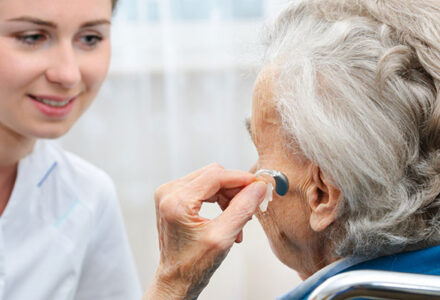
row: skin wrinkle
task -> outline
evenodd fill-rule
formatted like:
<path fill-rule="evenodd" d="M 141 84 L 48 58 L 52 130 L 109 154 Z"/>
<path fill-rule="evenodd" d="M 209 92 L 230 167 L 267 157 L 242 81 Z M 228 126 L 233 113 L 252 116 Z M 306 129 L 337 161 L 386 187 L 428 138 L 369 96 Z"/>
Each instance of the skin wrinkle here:
<path fill-rule="evenodd" d="M 234 243 L 240 239 L 242 228 L 252 216 L 265 195 L 266 185 L 255 182 L 255 177 L 247 172 L 236 170 L 227 170 L 216 164 L 198 170 L 186 176 L 159 187 L 155 193 L 156 212 L 160 220 L 158 228 L 159 238 L 162 245 L 160 263 L 154 279 L 144 295 L 144 299 L 195 299 L 209 281 L 209 279 L 221 263 Z M 219 200 L 221 195 L 224 202 L 219 204 L 226 207 L 225 211 L 219 216 L 211 220 L 203 218 L 198 215 L 199 211 L 194 211 L 188 208 L 195 205 L 194 202 L 211 202 Z M 174 211 L 176 206 L 181 206 L 179 210 Z M 171 294 L 167 294 L 170 289 L 174 290 Z"/>
<path fill-rule="evenodd" d="M 335 260 L 329 253 L 330 245 L 325 243 L 326 239 L 323 233 L 313 231 L 309 222 L 312 214 L 312 209 L 308 204 L 307 198 L 308 192 L 314 185 L 312 171 L 313 165 L 309 162 L 297 157 L 286 149 L 286 138 L 280 130 L 281 119 L 278 113 L 274 99 L 273 87 L 274 75 L 273 68 L 268 67 L 263 70 L 258 77 L 254 92 L 253 109 L 250 127 L 259 155 L 258 167 L 278 170 L 284 173 L 293 184 L 289 188 L 287 195 L 282 197 L 274 194 L 274 199 L 268 206 L 267 210 L 264 214 L 258 211 L 256 215 L 267 235 L 272 249 L 281 261 L 298 272 L 303 280 L 327 264 Z"/>
<path fill-rule="evenodd" d="M 187 299 L 196 299 L 202 290 L 205 288 L 213 274 L 224 259 L 229 251 L 224 252 L 223 254 L 219 256 L 211 255 L 210 253 L 219 251 L 215 248 L 213 249 L 208 246 L 202 251 L 192 253 L 183 260 L 173 261 L 166 263 L 167 258 L 162 255 L 161 260 L 162 264 L 172 266 L 174 270 L 177 265 L 177 269 L 180 274 L 177 278 L 187 278 L 187 281 L 191 283 L 190 286 L 186 284 L 182 286 L 188 286 L 187 290 L 185 290 L 183 294 L 185 296 L 178 298 Z M 217 258 L 212 261 L 208 267 L 205 264 L 203 269 L 199 270 L 200 266 L 192 262 L 201 260 L 204 256 L 205 257 L 214 256 Z M 189 238 L 187 244 L 189 244 L 191 240 L 193 241 L 198 240 L 195 233 L 193 239 Z M 182 236 L 177 236 L 174 238 L 181 240 Z M 170 274 L 169 277 L 176 278 Z M 180 247 L 175 250 L 179 251 Z M 181 248 L 185 248 L 183 244 Z M 193 257 L 194 253 L 197 257 Z M 171 236 L 168 233 L 167 236 Z"/>
<path fill-rule="evenodd" d="M 184 299 L 186 300 L 190 300 L 197 299 L 202 290 L 206 287 L 209 282 L 210 279 L 214 273 L 218 268 L 229 252 L 229 250 L 222 255 L 223 256 L 218 256 L 213 262 L 211 266 L 202 270 L 202 274 L 200 279 L 196 280 L 194 284 L 193 284 L 189 287 L 188 292 L 185 298 Z"/>

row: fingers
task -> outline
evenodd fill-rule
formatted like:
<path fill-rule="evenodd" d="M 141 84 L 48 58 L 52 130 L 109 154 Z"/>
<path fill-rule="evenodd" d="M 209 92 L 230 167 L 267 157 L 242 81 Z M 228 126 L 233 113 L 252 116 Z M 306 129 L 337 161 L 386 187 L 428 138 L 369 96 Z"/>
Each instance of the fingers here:
<path fill-rule="evenodd" d="M 171 222 L 178 222 L 183 220 L 189 218 L 193 221 L 199 217 L 199 212 L 203 201 L 220 201 L 220 205 L 224 210 L 228 205 L 229 200 L 245 186 L 255 181 L 254 175 L 247 172 L 235 170 L 226 170 L 218 164 L 212 164 L 179 179 L 161 186 L 156 190 L 155 195 L 157 219 L 164 218 Z M 223 189 L 223 195 L 221 196 L 217 193 Z"/>
<path fill-rule="evenodd" d="M 156 202 L 166 194 L 168 194 L 172 191 L 182 189 L 187 192 L 187 197 L 198 198 L 201 200 L 206 200 L 213 196 L 221 189 L 231 189 L 245 186 L 256 180 L 255 179 L 254 175 L 248 172 L 236 170 L 225 170 L 220 164 L 211 164 L 181 178 L 160 186 L 156 189 L 155 196 Z"/>
<path fill-rule="evenodd" d="M 156 198 L 160 198 L 164 195 L 163 194 L 172 189 L 176 189 L 176 188 L 185 186 L 185 184 L 193 180 L 199 176 L 204 172 L 205 172 L 206 170 L 218 168 L 216 169 L 222 169 L 224 168 L 220 165 L 215 163 L 213 163 L 190 173 L 182 177 L 167 183 L 163 184 L 157 188 L 155 194 Z"/>
<path fill-rule="evenodd" d="M 220 207 L 222 207 L 222 211 L 223 210 L 227 207 L 223 208 L 221 201 L 226 201 L 229 203 L 230 200 L 234 197 L 241 191 L 243 187 L 238 187 L 240 188 L 226 189 L 221 189 L 218 193 L 204 201 L 207 202 L 213 203 L 215 202 L 219 203 Z"/>
<path fill-rule="evenodd" d="M 179 283 L 185 283 L 185 289 L 191 296 L 190 288 L 198 287 L 203 288 L 217 267 L 225 257 L 235 241 L 240 242 L 242 238 L 241 228 L 249 221 L 263 199 L 266 191 L 266 184 L 262 182 L 256 182 L 253 174 L 247 172 L 227 170 L 218 165 L 211 165 L 158 188 L 155 194 L 158 232 L 161 255 L 160 270 L 166 270 L 166 280 L 174 286 Z M 202 219 L 198 214 L 200 208 L 204 201 L 217 202 L 224 211 L 221 215 L 212 220 Z"/>
<path fill-rule="evenodd" d="M 231 201 L 231 199 L 235 197 L 242 189 L 243 188 L 237 188 L 233 189 L 221 190 L 219 193 L 212 197 L 207 201 L 210 202 L 217 202 L 217 203 L 223 211 L 226 210 L 226 209 Z M 235 242 L 240 244 L 243 240 L 243 231 L 239 231 L 241 232 L 237 235 Z"/>
<path fill-rule="evenodd" d="M 242 187 L 239 188 L 227 189 L 226 189 L 220 192 L 226 197 L 226 198 L 231 199 L 237 195 L 242 189 Z"/>
<path fill-rule="evenodd" d="M 245 186 L 255 181 L 254 175 L 247 172 L 235 170 L 227 170 L 220 168 L 214 166 L 214 167 L 207 169 L 198 176 L 198 177 L 191 181 L 186 185 L 187 195 L 188 199 L 195 199 L 198 201 L 202 201 L 208 199 L 216 194 L 220 189 L 232 189 Z"/>
<path fill-rule="evenodd" d="M 211 229 L 215 232 L 215 235 L 223 237 L 225 239 L 229 239 L 232 243 L 236 240 L 241 241 L 239 235 L 245 224 L 250 220 L 265 196 L 266 188 L 266 184 L 260 181 L 251 184 L 246 187 L 231 200 L 228 206 L 222 214 L 215 219 L 211 224 L 214 228 Z"/>

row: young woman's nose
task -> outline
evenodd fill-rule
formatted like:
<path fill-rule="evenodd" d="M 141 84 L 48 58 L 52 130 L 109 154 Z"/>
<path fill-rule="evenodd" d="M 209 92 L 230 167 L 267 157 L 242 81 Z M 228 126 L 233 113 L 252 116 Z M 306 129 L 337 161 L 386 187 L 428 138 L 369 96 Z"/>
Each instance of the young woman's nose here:
<path fill-rule="evenodd" d="M 50 59 L 50 64 L 46 72 L 46 76 L 47 80 L 53 83 L 61 86 L 65 88 L 72 88 L 81 82 L 81 72 L 80 67 L 75 50 L 70 43 L 66 43 L 58 46 L 54 48 L 52 54 L 54 55 L 48 59 Z"/>

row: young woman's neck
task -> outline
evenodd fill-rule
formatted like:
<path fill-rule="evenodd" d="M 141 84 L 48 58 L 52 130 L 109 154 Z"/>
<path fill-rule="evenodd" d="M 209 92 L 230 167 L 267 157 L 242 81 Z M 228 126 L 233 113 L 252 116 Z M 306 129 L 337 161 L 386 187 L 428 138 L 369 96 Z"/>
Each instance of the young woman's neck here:
<path fill-rule="evenodd" d="M 17 174 L 18 164 L 19 161 L 31 152 L 35 143 L 35 139 L 23 137 L 0 124 L 0 215 L 2 214 L 10 198 L 15 182 Z"/>
<path fill-rule="evenodd" d="M 17 165 L 19 161 L 30 153 L 31 153 L 36 140 L 33 138 L 25 137 L 19 134 L 12 131 L 8 128 L 1 124 L 0 125 L 0 173 L 2 173 L 2 170 L 10 168 L 12 166 Z"/>

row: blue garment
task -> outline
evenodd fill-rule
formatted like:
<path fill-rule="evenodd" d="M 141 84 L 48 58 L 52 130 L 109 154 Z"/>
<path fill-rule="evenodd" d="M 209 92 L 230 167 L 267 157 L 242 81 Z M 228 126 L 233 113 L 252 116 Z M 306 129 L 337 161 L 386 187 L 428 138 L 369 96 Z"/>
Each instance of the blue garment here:
<path fill-rule="evenodd" d="M 313 291 L 315 289 L 327 279 L 338 274 L 350 271 L 359 270 L 375 270 L 423 274 L 430 275 L 440 275 L 440 245 L 415 251 L 408 252 L 390 255 L 372 259 L 350 257 L 342 260 L 330 265 L 307 279 L 296 288 L 278 300 L 306 300 Z"/>

